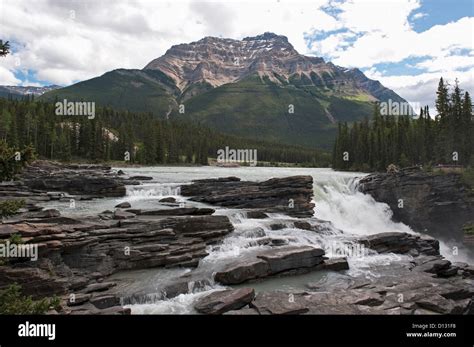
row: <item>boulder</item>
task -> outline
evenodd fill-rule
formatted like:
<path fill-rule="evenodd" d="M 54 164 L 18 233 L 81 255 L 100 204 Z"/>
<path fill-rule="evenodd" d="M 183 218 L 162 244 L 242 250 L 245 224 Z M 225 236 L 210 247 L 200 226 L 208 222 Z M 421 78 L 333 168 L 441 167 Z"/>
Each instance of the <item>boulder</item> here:
<path fill-rule="evenodd" d="M 170 284 L 166 286 L 163 290 L 163 294 L 164 294 L 166 298 L 172 298 L 177 296 L 181 294 L 185 294 L 189 292 L 189 286 L 188 282 L 177 282 L 179 283 Z"/>
<path fill-rule="evenodd" d="M 94 297 L 89 300 L 89 302 L 99 309 L 104 309 L 120 305 L 120 298 L 114 295 L 102 295 L 100 296 Z"/>
<path fill-rule="evenodd" d="M 295 222 L 294 223 L 294 227 L 300 229 L 307 230 L 311 230 L 313 229 L 310 223 L 302 221 L 297 221 Z"/>
<path fill-rule="evenodd" d="M 67 303 L 68 306 L 76 306 L 84 304 L 84 303 L 88 302 L 91 297 L 91 294 L 87 294 L 77 293 L 79 294 L 74 294 L 74 296 L 69 296 Z"/>
<path fill-rule="evenodd" d="M 253 259 L 249 260 L 246 260 L 230 265 L 223 271 L 217 272 L 215 276 L 215 281 L 225 284 L 238 284 L 253 279 L 265 277 L 269 275 L 270 271 L 269 264 L 265 261 L 261 259 Z"/>
<path fill-rule="evenodd" d="M 308 246 L 287 246 L 265 251 L 260 253 L 254 258 L 242 260 L 229 265 L 224 269 L 216 273 L 215 278 L 216 281 L 224 284 L 236 284 L 251 280 L 279 274 L 283 274 L 290 271 L 309 271 L 320 265 L 323 261 L 324 250 Z"/>
<path fill-rule="evenodd" d="M 293 246 L 291 247 L 286 247 L 273 250 L 267 251 L 258 255 L 257 258 L 261 259 L 267 262 L 269 266 L 271 275 L 288 270 L 302 268 L 311 268 L 323 262 L 322 256 L 324 255 L 324 250 L 308 246 Z"/>
<path fill-rule="evenodd" d="M 176 199 L 173 197 L 165 197 L 167 198 L 163 198 L 158 201 L 161 203 L 176 203 Z"/>
<path fill-rule="evenodd" d="M 256 210 L 254 211 L 248 211 L 246 214 L 247 218 L 252 219 L 263 219 L 268 218 L 268 215 L 265 213 L 261 211 Z"/>
<path fill-rule="evenodd" d="M 349 269 L 349 265 L 347 261 L 347 258 L 343 257 L 341 258 L 331 258 L 324 261 L 323 266 L 324 264 L 324 269 L 329 270 L 336 271 L 347 270 Z"/>
<path fill-rule="evenodd" d="M 249 304 L 254 299 L 255 293 L 252 288 L 242 288 L 238 289 L 233 289 L 217 291 L 198 299 L 194 306 L 197 312 L 205 314 L 222 314 L 228 311 L 237 310 Z"/>
<path fill-rule="evenodd" d="M 131 208 L 131 204 L 128 202 L 123 202 L 118 204 L 114 207 L 117 208 Z"/>

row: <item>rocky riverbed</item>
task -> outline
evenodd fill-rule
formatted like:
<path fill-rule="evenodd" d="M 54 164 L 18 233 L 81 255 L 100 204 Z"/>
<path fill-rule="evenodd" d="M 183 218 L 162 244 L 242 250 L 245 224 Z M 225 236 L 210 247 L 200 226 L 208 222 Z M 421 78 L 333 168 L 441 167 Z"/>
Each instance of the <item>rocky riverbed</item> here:
<path fill-rule="evenodd" d="M 408 232 L 384 232 L 359 235 L 339 230 L 330 222 L 315 218 L 314 213 L 313 176 L 300 175 L 262 180 L 257 182 L 231 177 L 197 180 L 177 187 L 180 194 L 153 199 L 152 207 L 138 207 L 126 200 L 127 186 L 140 188 L 140 182 L 150 182 L 155 178 L 144 175 L 128 175 L 101 165 L 65 165 L 39 161 L 27 169 L 18 181 L 0 184 L 0 200 L 24 198 L 26 204 L 20 213 L 5 219 L 0 226 L 0 238 L 5 242 L 18 234 L 24 244 L 38 246 L 38 260 L 6 259 L 0 267 L 0 289 L 14 282 L 22 285 L 24 293 L 36 297 L 59 295 L 63 300 L 60 314 L 130 314 L 137 303 L 150 304 L 166 302 L 192 296 L 189 312 L 209 314 L 472 314 L 474 310 L 474 268 L 470 264 L 450 261 L 441 256 L 439 242 L 430 236 Z M 100 198 L 123 197 L 123 201 L 111 209 L 73 216 L 48 207 L 51 202 L 87 201 Z M 261 287 L 269 281 L 289 281 L 322 273 L 299 289 L 269 290 Z M 368 272 L 352 272 L 364 258 L 371 259 L 385 255 L 396 259 L 385 265 L 367 263 Z M 343 245 L 358 250 L 359 254 L 345 254 Z M 159 271 L 156 279 L 149 273 L 142 271 Z M 235 241 L 238 237 L 239 250 L 235 250 Z M 225 250 L 226 258 L 218 257 Z M 240 222 L 234 218 L 242 215 Z"/>

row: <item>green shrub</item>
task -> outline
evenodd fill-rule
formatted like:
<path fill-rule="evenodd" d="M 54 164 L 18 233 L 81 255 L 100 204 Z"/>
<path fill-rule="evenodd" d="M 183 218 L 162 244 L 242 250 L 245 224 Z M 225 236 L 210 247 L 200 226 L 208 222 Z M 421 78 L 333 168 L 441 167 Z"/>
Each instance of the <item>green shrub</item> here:
<path fill-rule="evenodd" d="M 55 296 L 51 298 L 44 298 L 40 300 L 34 300 L 29 296 L 22 295 L 21 290 L 21 286 L 15 283 L 6 288 L 7 289 L 0 290 L 0 314 L 22 315 L 27 314 L 43 314 L 52 309 L 60 309 L 60 299 Z"/>
<path fill-rule="evenodd" d="M 3 217 L 7 217 L 15 214 L 20 208 L 24 207 L 26 201 L 22 200 L 8 200 L 0 202 L 0 218 Z"/>
<path fill-rule="evenodd" d="M 16 175 L 20 173 L 25 166 L 30 162 L 35 159 L 34 149 L 31 147 L 27 147 L 22 150 L 16 148 L 10 147 L 8 145 L 4 140 L 0 140 L 0 181 L 10 180 L 14 179 Z M 19 158 L 17 158 L 17 154 L 19 154 Z"/>
<path fill-rule="evenodd" d="M 18 233 L 14 234 L 12 234 L 9 239 L 10 244 L 15 244 L 20 245 L 18 244 L 23 244 L 24 242 L 20 234 Z"/>

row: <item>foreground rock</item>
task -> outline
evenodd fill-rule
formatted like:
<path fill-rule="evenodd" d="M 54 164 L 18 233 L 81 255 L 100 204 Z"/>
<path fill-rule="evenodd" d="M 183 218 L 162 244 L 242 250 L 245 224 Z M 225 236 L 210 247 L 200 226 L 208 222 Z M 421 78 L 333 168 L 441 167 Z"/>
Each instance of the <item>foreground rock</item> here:
<path fill-rule="evenodd" d="M 285 314 L 302 314 L 308 312 L 309 308 L 299 299 L 295 300 L 295 296 L 291 293 L 277 292 L 264 292 L 258 294 L 255 299 L 249 306 L 253 308 L 261 315 L 270 314 L 278 315 Z"/>
<path fill-rule="evenodd" d="M 341 273 L 334 273 L 322 279 L 317 283 L 308 284 L 308 290 L 300 291 L 268 291 L 258 293 L 255 298 L 249 305 L 253 312 L 246 308 L 242 309 L 242 313 L 275 314 L 318 314 L 345 315 L 378 314 L 401 315 L 432 314 L 474 314 L 474 276 L 466 272 L 456 271 L 449 279 L 438 275 L 442 269 L 468 267 L 467 264 L 452 265 L 440 256 L 427 256 L 421 255 L 414 261 L 395 263 L 386 266 L 379 266 L 372 270 L 385 275 L 352 277 Z M 239 314 L 239 311 L 232 311 L 231 314 Z"/>
<path fill-rule="evenodd" d="M 101 197 L 120 197 L 125 195 L 126 191 L 125 186 L 121 180 L 111 173 L 111 167 L 100 165 L 82 165 L 72 164 L 70 165 L 51 162 L 37 161 L 25 169 L 20 176 L 21 180 L 28 189 L 44 191 L 46 192 L 55 191 L 66 192 L 70 194 L 77 194 Z"/>
<path fill-rule="evenodd" d="M 229 265 L 222 271 L 216 273 L 215 280 L 224 284 L 236 284 L 251 280 L 262 278 L 269 276 L 283 273 L 288 271 L 295 270 L 304 271 L 315 267 L 323 263 L 324 250 L 307 246 L 300 246 L 296 247 L 284 247 L 263 252 L 259 254 L 253 259 L 245 260 Z"/>
<path fill-rule="evenodd" d="M 69 200 L 73 197 L 79 199 L 86 199 L 106 197 L 118 197 L 125 196 L 126 192 L 124 181 L 111 171 L 110 167 L 102 165 L 61 164 L 59 163 L 39 160 L 26 167 L 17 181 L 7 182 L 0 182 L 0 200 L 24 199 L 26 203 L 26 209 L 31 211 L 40 209 L 35 204 L 39 202 L 64 199 Z M 77 197 L 68 194 L 78 195 Z"/>
<path fill-rule="evenodd" d="M 240 288 L 242 289 L 217 291 L 203 297 L 196 302 L 194 306 L 197 312 L 205 314 L 221 314 L 228 311 L 241 309 L 249 304 L 255 298 L 255 291 L 251 288 Z"/>
<path fill-rule="evenodd" d="M 471 189 L 463 183 L 461 175 L 456 173 L 436 174 L 428 173 L 415 168 L 402 170 L 397 173 L 378 173 L 367 176 L 360 181 L 360 191 L 372 195 L 375 200 L 388 204 L 393 212 L 393 218 L 410 226 L 416 231 L 429 233 L 436 236 L 442 236 L 449 239 L 454 238 L 459 240 L 463 238 L 462 226 L 473 221 L 474 211 L 474 196 Z M 401 209 L 400 202 L 404 202 Z"/>
<path fill-rule="evenodd" d="M 429 236 L 423 235 L 418 235 L 406 233 L 394 232 L 383 233 L 375 234 L 364 237 L 358 239 L 358 241 L 367 247 L 380 253 L 388 253 L 409 254 L 413 256 L 418 256 L 419 254 L 430 255 L 439 255 L 439 241 Z"/>
<path fill-rule="evenodd" d="M 239 178 L 233 177 L 199 180 L 193 181 L 193 184 L 181 186 L 181 195 L 191 197 L 191 200 L 222 206 L 233 208 L 240 208 L 259 209 L 260 212 L 278 212 L 287 214 L 296 217 L 311 217 L 314 213 L 313 209 L 315 204 L 311 203 L 313 193 L 313 180 L 311 176 L 293 176 L 284 178 L 275 178 L 262 182 L 257 182 L 241 181 Z"/>
<path fill-rule="evenodd" d="M 208 244 L 214 243 L 233 230 L 233 226 L 226 216 L 201 215 L 161 216 L 147 216 L 146 220 L 137 216 L 132 219 L 114 220 L 103 220 L 91 218 L 77 220 L 73 218 L 58 217 L 50 218 L 45 214 L 45 219 L 33 221 L 11 220 L 0 225 L 0 242 L 3 242 L 15 234 L 20 236 L 25 245 L 33 245 L 38 247 L 37 261 L 26 258 L 11 259 L 5 264 L 0 266 L 0 289 L 16 282 L 21 285 L 24 294 L 38 298 L 52 295 L 101 293 L 100 295 L 82 296 L 70 306 L 68 313 L 81 313 L 94 314 L 117 302 L 117 298 L 108 296 L 102 292 L 111 289 L 111 284 L 101 281 L 108 276 L 121 270 L 141 269 L 155 267 L 196 267 L 200 259 L 207 255 L 206 248 Z M 122 311 L 117 308 L 107 313 L 126 314 L 128 310 Z M 49 222 L 60 218 L 64 219 L 57 223 Z"/>

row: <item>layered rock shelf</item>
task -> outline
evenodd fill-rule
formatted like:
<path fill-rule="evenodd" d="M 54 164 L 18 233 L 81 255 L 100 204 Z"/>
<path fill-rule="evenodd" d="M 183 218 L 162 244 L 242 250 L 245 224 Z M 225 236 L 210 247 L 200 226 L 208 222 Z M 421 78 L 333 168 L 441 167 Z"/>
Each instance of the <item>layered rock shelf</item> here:
<path fill-rule="evenodd" d="M 88 164 L 61 164 L 53 162 L 39 160 L 28 166 L 24 170 L 18 177 L 17 181 L 5 182 L 0 182 L 0 200 L 13 199 L 24 199 L 27 207 L 33 211 L 35 203 L 53 200 L 68 199 L 74 198 L 81 199 L 85 199 L 109 197 L 118 197 L 125 196 L 126 192 L 125 183 L 130 184 L 113 172 L 109 166 Z"/>
<path fill-rule="evenodd" d="M 8 240 L 12 235 L 19 235 L 25 244 L 38 245 L 38 261 L 18 260 L 11 264 L 0 266 L 0 288 L 15 282 L 20 283 L 24 293 L 38 297 L 70 293 L 81 293 L 81 289 L 88 292 L 87 286 L 96 284 L 101 285 L 100 281 L 119 270 L 141 269 L 155 267 L 174 267 L 179 266 L 196 267 L 200 259 L 207 255 L 206 245 L 215 242 L 232 231 L 233 227 L 226 216 L 205 215 L 201 216 L 164 216 L 153 219 L 149 218 L 143 220 L 137 217 L 129 220 L 115 220 L 105 221 L 100 219 L 83 221 L 71 218 L 59 217 L 19 221 L 15 219 L 0 225 L 0 242 Z M 73 305 L 76 310 L 79 305 Z"/>
<path fill-rule="evenodd" d="M 376 251 L 379 253 L 388 253 L 409 254 L 413 256 L 418 256 L 419 254 L 430 255 L 439 255 L 439 241 L 429 236 L 423 235 L 394 232 L 388 232 L 386 233 L 382 233 L 371 235 L 357 239 L 357 241 L 368 248 Z"/>
<path fill-rule="evenodd" d="M 474 222 L 474 195 L 469 187 L 463 183 L 461 175 L 457 173 L 429 173 L 417 168 L 409 168 L 396 172 L 372 174 L 360 180 L 359 190 L 370 195 L 377 201 L 387 203 L 393 212 L 394 220 L 403 222 L 417 231 L 427 233 L 434 236 L 450 239 L 455 238 L 459 240 L 463 238 L 463 225 Z"/>
<path fill-rule="evenodd" d="M 312 202 L 313 190 L 313 180 L 311 176 L 293 176 L 284 178 L 275 178 L 262 182 L 256 182 L 242 181 L 236 177 L 232 177 L 213 179 L 196 180 L 190 185 L 185 185 L 181 186 L 181 195 L 189 197 L 193 201 L 203 202 L 208 204 L 232 208 L 259 209 L 260 212 L 273 212 L 284 213 L 290 216 L 303 218 L 313 216 L 314 212 L 313 210 L 314 206 Z"/>
<path fill-rule="evenodd" d="M 209 302 L 221 309 L 211 312 L 217 314 L 221 313 L 242 315 L 257 314 L 389 314 L 393 315 L 430 314 L 474 314 L 474 267 L 461 263 L 453 264 L 439 256 L 429 256 L 423 255 L 418 257 L 414 261 L 390 266 L 389 272 L 384 275 L 370 278 L 363 276 L 351 277 L 342 273 L 335 273 L 333 277 L 329 277 L 318 283 L 307 283 L 307 290 L 297 291 L 267 291 L 259 292 L 247 305 L 236 292 L 233 296 L 229 290 L 221 294 L 226 300 L 220 299 L 220 295 L 214 293 L 201 298 L 195 308 L 199 312 L 202 308 L 202 303 L 207 303 L 205 307 L 213 307 Z M 240 309 L 232 308 L 239 305 Z M 225 305 L 220 302 L 224 301 Z"/>
<path fill-rule="evenodd" d="M 251 280 L 264 278 L 273 275 L 281 274 L 293 270 L 299 270 L 301 271 L 313 269 L 324 262 L 324 250 L 317 248 L 306 246 L 291 246 L 278 248 L 260 253 L 254 258 L 249 259 L 232 264 L 222 271 L 216 273 L 215 280 L 224 284 L 237 284 Z"/>
<path fill-rule="evenodd" d="M 161 268 L 164 272 L 186 270 L 168 283 L 153 283 L 153 289 L 158 291 L 159 300 L 169 300 L 181 294 L 198 294 L 197 300 L 191 304 L 196 313 L 210 314 L 474 314 L 474 267 L 466 263 L 454 263 L 440 256 L 440 243 L 432 237 L 413 233 L 388 232 L 363 236 L 345 235 L 342 241 L 361 246 L 372 254 L 379 253 L 403 255 L 389 266 L 369 265 L 376 276 L 350 275 L 351 259 L 344 256 L 328 257 L 319 240 L 344 234 L 329 223 L 313 217 L 313 181 L 311 176 L 296 176 L 272 179 L 262 182 L 247 182 L 235 177 L 200 180 L 181 186 L 182 195 L 190 198 L 184 206 L 173 197 L 161 197 L 152 208 L 137 208 L 127 201 L 114 201 L 115 209 L 76 217 L 62 215 L 58 210 L 41 208 L 38 203 L 53 200 L 124 196 L 126 184 L 140 184 L 138 180 L 151 180 L 144 176 L 129 178 L 123 173 L 116 173 L 108 167 L 99 165 L 67 165 L 39 161 L 25 170 L 18 181 L 0 183 L 0 200 L 25 199 L 26 205 L 18 213 L 3 220 L 0 226 L 0 243 L 15 242 L 38 247 L 37 259 L 19 258 L 0 259 L 0 290 L 15 282 L 21 285 L 23 293 L 37 298 L 58 295 L 62 298 L 61 314 L 130 314 L 131 310 L 123 305 L 135 303 L 133 295 L 148 295 L 134 290 L 131 297 L 126 296 L 116 275 L 125 271 Z M 256 248 L 242 256 L 226 261 L 207 273 L 200 265 L 207 254 L 227 243 L 226 237 L 240 237 L 241 230 L 236 230 L 227 216 L 216 212 L 214 205 L 242 210 L 241 215 L 267 226 L 265 230 L 257 227 L 244 231 L 257 236 L 248 239 Z M 303 275 L 313 271 L 325 271 L 321 281 L 307 283 L 305 290 L 258 291 L 254 285 L 273 277 Z M 312 242 L 297 243 L 297 235 L 318 235 Z M 372 178 L 362 181 L 370 191 Z M 272 217 L 271 213 L 285 214 L 289 217 Z M 211 293 L 199 293 L 211 289 Z"/>

